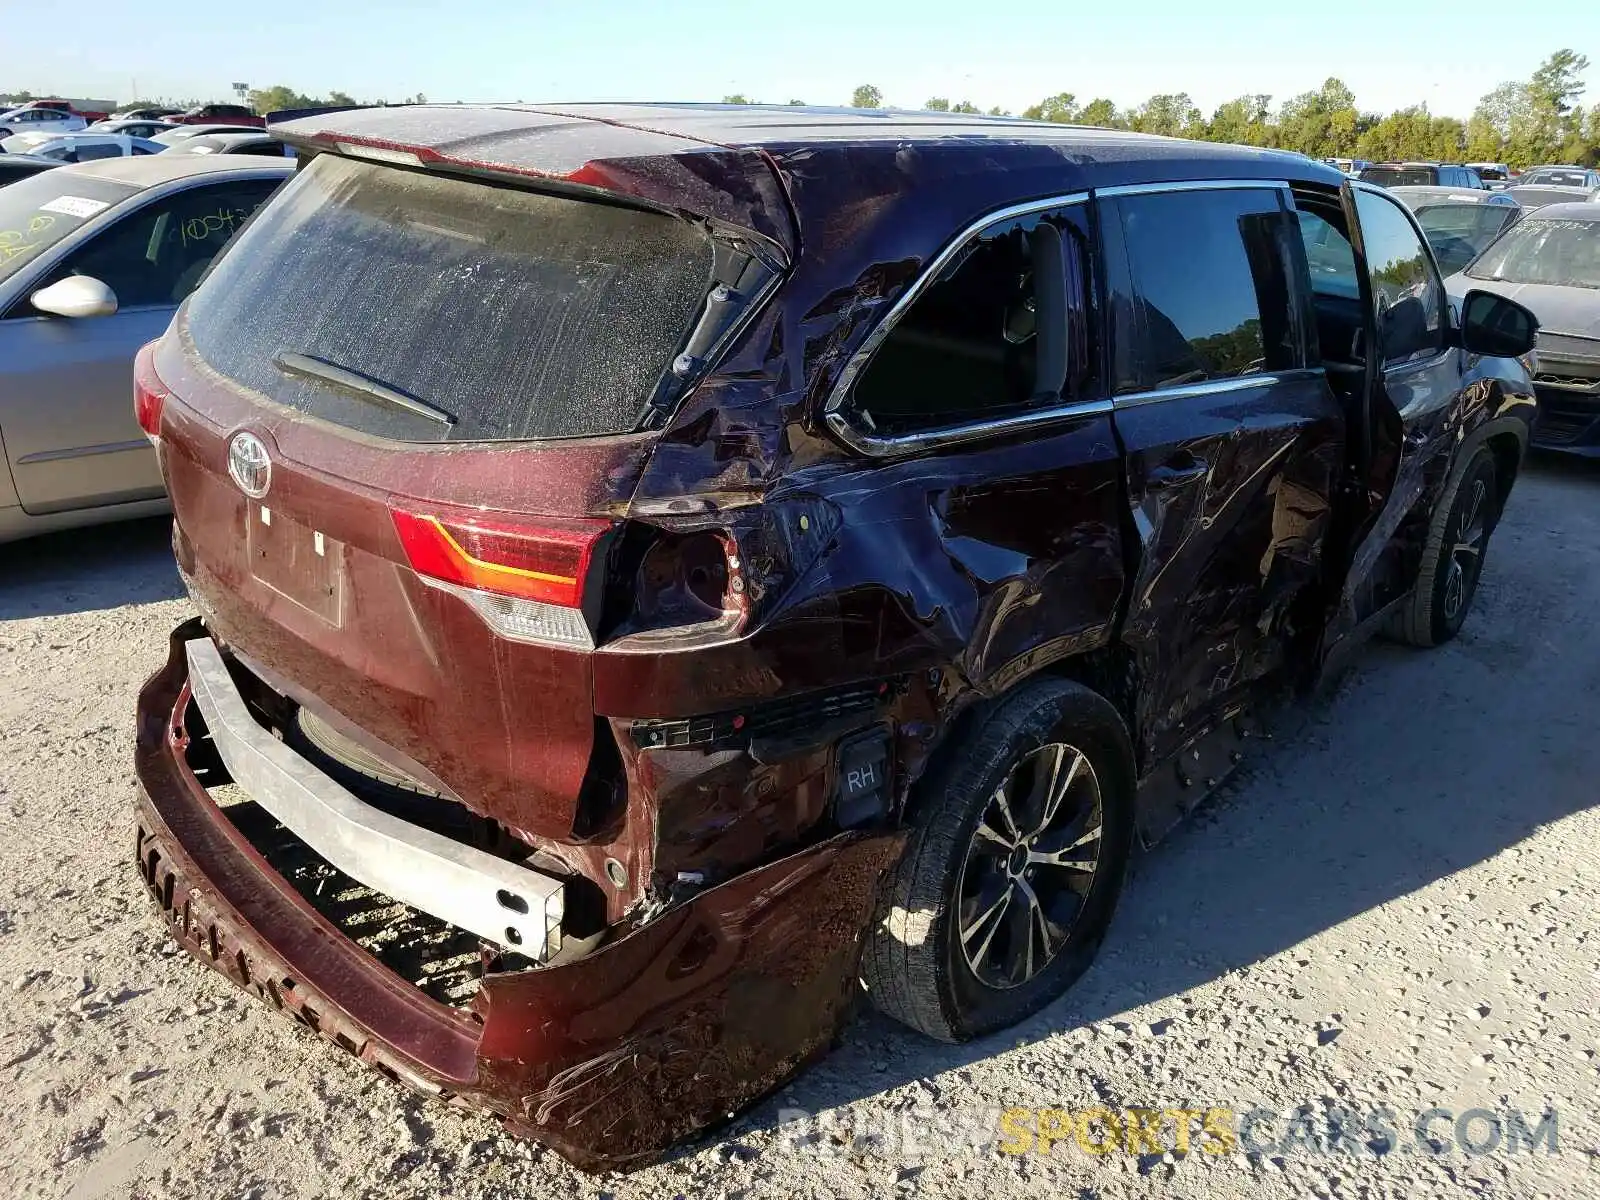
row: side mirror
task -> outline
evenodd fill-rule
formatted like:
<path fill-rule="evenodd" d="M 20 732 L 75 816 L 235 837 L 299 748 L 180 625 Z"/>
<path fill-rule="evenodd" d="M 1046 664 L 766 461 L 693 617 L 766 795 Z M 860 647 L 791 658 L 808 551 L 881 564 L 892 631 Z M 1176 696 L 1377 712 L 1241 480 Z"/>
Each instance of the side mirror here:
<path fill-rule="evenodd" d="M 35 309 L 45 313 L 72 318 L 87 318 L 114 315 L 118 310 L 118 300 L 112 289 L 105 283 L 91 276 L 75 275 L 66 278 L 33 293 L 30 300 Z"/>
<path fill-rule="evenodd" d="M 1539 321 L 1529 309 L 1500 295 L 1480 290 L 1467 292 L 1462 305 L 1461 344 L 1469 353 L 1487 356 L 1511 358 L 1519 357 L 1535 349 Z"/>

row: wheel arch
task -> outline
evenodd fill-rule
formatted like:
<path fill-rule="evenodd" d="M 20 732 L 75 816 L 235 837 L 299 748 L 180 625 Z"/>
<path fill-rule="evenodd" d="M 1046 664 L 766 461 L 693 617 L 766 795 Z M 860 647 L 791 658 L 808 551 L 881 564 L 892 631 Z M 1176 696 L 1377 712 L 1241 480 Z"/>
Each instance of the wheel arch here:
<path fill-rule="evenodd" d="M 1135 781 L 1143 774 L 1144 764 L 1137 762 L 1133 723 L 1137 682 L 1132 653 L 1116 642 L 1065 657 L 1054 659 L 1011 679 L 998 689 L 970 688 L 963 703 L 953 706 L 920 770 L 909 782 L 901 820 L 909 819 L 923 797 L 937 785 L 937 780 L 950 770 L 966 732 L 1018 692 L 1045 680 L 1060 680 L 1078 684 L 1107 702 L 1120 718 L 1130 746 L 1130 767 Z"/>

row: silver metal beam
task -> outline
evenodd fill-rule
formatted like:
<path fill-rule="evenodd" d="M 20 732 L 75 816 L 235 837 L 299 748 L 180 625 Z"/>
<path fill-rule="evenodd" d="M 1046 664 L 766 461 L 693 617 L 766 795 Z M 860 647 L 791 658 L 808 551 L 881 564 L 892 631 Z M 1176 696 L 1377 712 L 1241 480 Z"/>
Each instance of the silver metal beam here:
<path fill-rule="evenodd" d="M 250 714 L 213 642 L 207 638 L 187 642 L 191 691 L 220 754 L 235 782 L 256 802 L 336 868 L 373 889 L 521 955 L 543 962 L 559 950 L 564 897 L 562 881 L 469 847 L 364 803 L 258 724 Z"/>

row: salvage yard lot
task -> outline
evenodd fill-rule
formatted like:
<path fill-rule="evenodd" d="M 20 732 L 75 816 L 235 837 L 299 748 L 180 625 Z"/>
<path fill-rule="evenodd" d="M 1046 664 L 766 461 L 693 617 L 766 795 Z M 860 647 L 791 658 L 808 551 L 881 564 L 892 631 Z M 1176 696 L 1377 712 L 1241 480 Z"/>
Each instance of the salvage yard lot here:
<path fill-rule="evenodd" d="M 1596 720 L 1600 683 L 1600 468 L 1538 459 L 1527 465 L 1493 545 L 1475 609 L 1459 641 L 1431 654 L 1375 643 L 1333 693 L 1293 709 L 1275 742 L 1156 852 L 1140 857 L 1102 958 L 1069 996 L 1020 1028 L 964 1047 L 941 1046 L 865 1014 L 831 1057 L 728 1128 L 659 1166 L 626 1176 L 588 1177 L 481 1117 L 416 1099 L 187 960 L 166 938 L 131 863 L 131 724 L 136 687 L 165 657 L 167 631 L 189 615 L 159 520 L 0 547 L 0 1078 L 9 1093 L 0 1125 L 0 1196 L 97 1197 L 868 1195 L 1398 1195 L 1583 1196 L 1600 1194 L 1600 1013 L 1600 738 Z M 1382 1157 L 1283 1152 L 1087 1155 L 1070 1136 L 1048 1158 L 968 1148 L 1007 1106 L 1082 1110 L 1091 1107 L 1393 1110 L 1402 1147 Z M 1411 1118 L 1431 1108 L 1556 1115 L 1557 1151 L 1423 1154 L 1412 1149 Z M 805 1138 L 779 1126 L 786 1109 L 825 1114 Z"/>

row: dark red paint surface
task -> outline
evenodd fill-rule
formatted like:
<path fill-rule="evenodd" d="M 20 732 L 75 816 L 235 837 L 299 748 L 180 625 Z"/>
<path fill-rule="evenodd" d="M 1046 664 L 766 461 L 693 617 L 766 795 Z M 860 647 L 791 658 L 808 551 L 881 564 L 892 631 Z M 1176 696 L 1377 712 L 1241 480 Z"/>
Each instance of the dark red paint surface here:
<path fill-rule="evenodd" d="M 175 546 L 210 633 L 259 679 L 439 791 L 595 882 L 618 936 L 587 960 L 484 980 L 475 1020 L 420 997 L 308 909 L 212 808 L 168 737 L 184 671 L 179 652 L 141 697 L 142 853 L 154 849 L 178 882 L 145 872 L 193 950 L 253 987 L 263 971 L 284 1007 L 304 1009 L 402 1078 L 476 1099 L 587 1163 L 633 1161 L 761 1094 L 824 1047 L 845 1016 L 875 880 L 898 853 L 898 834 L 840 835 L 830 823 L 837 727 L 783 748 L 641 749 L 631 723 L 733 712 L 868 681 L 894 683 L 856 725 L 890 732 L 896 810 L 966 710 L 1042 670 L 1072 675 L 1112 697 L 1133 732 L 1142 776 L 1263 690 L 1312 675 L 1325 654 L 1411 585 L 1427 519 L 1451 458 L 1478 437 L 1524 437 L 1531 401 L 1493 360 L 1473 360 L 1444 396 L 1405 387 L 1379 397 L 1379 435 L 1365 495 L 1339 497 L 1351 410 L 1318 371 L 1265 381 L 1260 388 L 1078 417 L 1023 436 L 881 461 L 859 456 L 825 432 L 819 414 L 841 368 L 894 300 L 962 226 L 1007 204 L 1114 184 L 1212 176 L 1297 179 L 1336 195 L 1339 174 L 1291 156 L 1055 129 L 926 125 L 889 138 L 856 119 L 757 117 L 665 109 L 641 116 L 600 106 L 572 113 L 519 109 L 398 109 L 310 118 L 289 128 L 309 146 L 346 140 L 413 149 L 428 162 L 616 194 L 739 227 L 789 263 L 782 289 L 656 432 L 543 444 L 405 445 L 362 438 L 239 394 L 197 360 L 180 316 L 154 358 L 167 386 L 161 458 L 176 514 Z M 501 641 L 461 599 L 424 585 L 404 564 L 389 505 L 485 507 L 515 519 L 601 517 L 619 530 L 606 564 L 610 631 L 591 652 Z M 242 428 L 259 435 L 275 459 L 270 504 L 276 528 L 319 530 L 342 557 L 347 603 L 336 621 L 252 571 L 248 528 L 256 510 L 226 476 L 227 441 Z M 738 557 L 747 587 L 727 614 L 689 624 L 650 615 L 680 611 L 621 549 L 629 533 L 681 540 L 711 534 Z M 684 903 L 672 886 L 681 871 L 709 885 Z"/>

